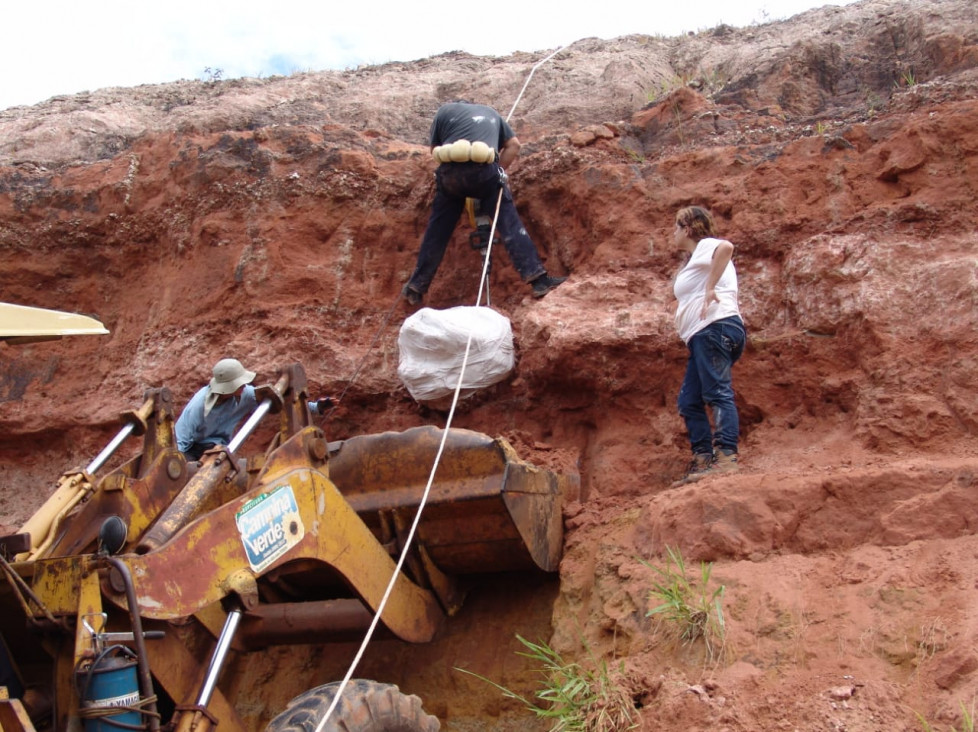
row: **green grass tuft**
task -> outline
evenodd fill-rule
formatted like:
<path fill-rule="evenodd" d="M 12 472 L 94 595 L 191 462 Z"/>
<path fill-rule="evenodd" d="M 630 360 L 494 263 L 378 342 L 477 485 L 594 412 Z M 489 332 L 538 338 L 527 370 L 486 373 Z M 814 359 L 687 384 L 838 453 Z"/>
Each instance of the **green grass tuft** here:
<path fill-rule="evenodd" d="M 688 645 L 702 640 L 706 648 L 708 660 L 712 662 L 720 658 L 725 643 L 726 631 L 722 602 L 725 586 L 721 585 L 711 591 L 709 587 L 711 581 L 712 563 L 701 562 L 699 581 L 691 580 L 688 574 L 686 564 L 679 549 L 667 548 L 668 560 L 664 569 L 640 560 L 659 575 L 660 581 L 654 582 L 649 598 L 659 604 L 648 611 L 647 616 L 660 615 L 664 621 L 674 627 L 681 642 Z"/>
<path fill-rule="evenodd" d="M 565 659 L 545 643 L 533 643 L 518 635 L 517 638 L 528 650 L 518 654 L 541 663 L 542 687 L 529 699 L 478 674 L 456 667 L 458 671 L 474 676 L 500 690 L 505 697 L 518 701 L 539 718 L 547 719 L 551 722 L 550 732 L 622 732 L 636 728 L 639 724 L 635 720 L 635 704 L 624 682 L 625 677 L 623 663 L 617 672 L 611 672 L 604 661 L 596 662 L 593 669 Z"/>

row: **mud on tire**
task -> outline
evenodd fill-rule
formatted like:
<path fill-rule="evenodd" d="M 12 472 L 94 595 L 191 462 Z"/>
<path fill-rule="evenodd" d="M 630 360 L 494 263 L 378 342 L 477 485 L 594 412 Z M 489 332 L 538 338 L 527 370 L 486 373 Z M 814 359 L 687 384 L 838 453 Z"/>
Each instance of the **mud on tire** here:
<path fill-rule="evenodd" d="M 438 732 L 440 724 L 436 717 L 426 714 L 418 697 L 401 693 L 397 686 L 356 679 L 348 683 L 323 732 Z M 291 700 L 286 710 L 273 719 L 266 728 L 266 732 L 313 732 L 329 708 L 341 683 L 333 682 L 310 690 Z"/>

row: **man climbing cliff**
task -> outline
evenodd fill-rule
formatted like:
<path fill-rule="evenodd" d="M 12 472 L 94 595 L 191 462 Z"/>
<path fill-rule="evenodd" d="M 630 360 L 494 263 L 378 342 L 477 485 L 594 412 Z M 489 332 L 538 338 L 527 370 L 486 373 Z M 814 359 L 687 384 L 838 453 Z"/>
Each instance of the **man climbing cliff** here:
<path fill-rule="evenodd" d="M 429 135 L 433 155 L 440 164 L 436 171 L 436 192 L 427 227 L 423 237 L 414 273 L 403 289 L 404 298 L 413 306 L 421 302 L 441 262 L 450 239 L 468 198 L 479 199 L 481 211 L 494 214 L 501 191 L 497 228 L 514 267 L 524 282 L 530 283 L 534 297 L 543 297 L 565 281 L 567 277 L 553 277 L 548 274 L 516 210 L 505 171 L 518 156 L 521 145 L 510 126 L 493 107 L 461 101 L 443 104 L 436 113 Z"/>

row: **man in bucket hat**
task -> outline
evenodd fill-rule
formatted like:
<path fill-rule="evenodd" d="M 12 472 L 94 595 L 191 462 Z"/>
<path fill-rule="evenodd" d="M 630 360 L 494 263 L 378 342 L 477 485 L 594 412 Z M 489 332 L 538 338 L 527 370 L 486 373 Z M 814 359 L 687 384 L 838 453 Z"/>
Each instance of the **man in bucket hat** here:
<path fill-rule="evenodd" d="M 249 371 L 236 359 L 226 357 L 214 365 L 212 378 L 208 384 L 197 391 L 185 407 L 176 424 L 177 447 L 190 461 L 198 461 L 205 451 L 217 445 L 227 445 L 241 420 L 252 412 L 257 406 L 255 390 L 251 383 L 256 377 L 255 372 Z M 310 410 L 320 414 L 333 405 L 335 400 L 328 397 L 308 403 Z"/>

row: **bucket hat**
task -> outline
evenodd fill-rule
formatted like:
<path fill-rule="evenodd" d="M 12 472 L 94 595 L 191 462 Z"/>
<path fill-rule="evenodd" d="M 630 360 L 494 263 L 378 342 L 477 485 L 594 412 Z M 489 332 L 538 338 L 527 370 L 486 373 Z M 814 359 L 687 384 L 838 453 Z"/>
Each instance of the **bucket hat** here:
<path fill-rule="evenodd" d="M 219 361 L 213 368 L 213 376 L 208 386 L 208 390 L 205 399 L 205 416 L 209 413 L 215 404 L 219 395 L 232 394 L 242 386 L 253 381 L 256 376 L 255 372 L 246 370 L 237 359 L 227 358 Z"/>

